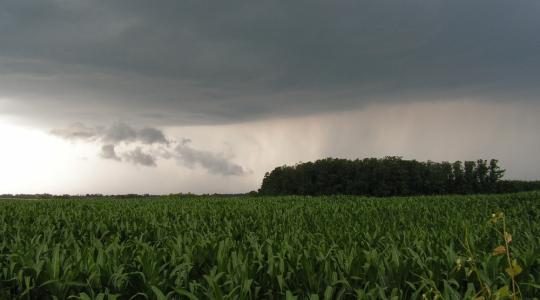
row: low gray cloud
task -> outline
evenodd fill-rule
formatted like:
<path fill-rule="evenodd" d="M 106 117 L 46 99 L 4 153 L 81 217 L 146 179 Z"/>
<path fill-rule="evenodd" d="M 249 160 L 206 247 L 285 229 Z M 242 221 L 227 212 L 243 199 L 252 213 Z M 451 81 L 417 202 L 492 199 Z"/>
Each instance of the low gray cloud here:
<path fill-rule="evenodd" d="M 241 166 L 230 161 L 226 158 L 223 155 L 207 151 L 198 150 L 193 148 L 189 145 L 189 140 L 185 140 L 175 148 L 176 155 L 176 159 L 186 167 L 193 168 L 199 165 L 213 174 L 217 174 L 225 176 L 229 176 L 233 175 L 237 176 L 245 174 L 245 170 Z"/>
<path fill-rule="evenodd" d="M 81 123 L 76 123 L 64 128 L 59 128 L 51 130 L 52 134 L 68 140 L 84 140 L 88 141 L 99 140 L 106 144 L 133 143 L 137 142 L 148 145 L 157 144 L 162 144 L 167 145 L 169 142 L 161 130 L 150 127 L 145 127 L 141 129 L 138 129 L 121 122 L 118 122 L 108 127 L 97 126 L 91 127 Z"/>
<path fill-rule="evenodd" d="M 157 129 L 151 127 L 147 127 L 142 129 L 137 133 L 137 135 L 139 140 L 144 144 L 169 144 L 169 142 L 164 135 L 163 132 Z"/>
<path fill-rule="evenodd" d="M 87 126 L 81 123 L 75 123 L 70 126 L 65 128 L 59 128 L 51 130 L 51 133 L 56 136 L 63 138 L 63 139 L 75 141 L 78 140 L 94 140 L 98 138 L 98 132 L 96 128 L 87 127 Z"/>
<path fill-rule="evenodd" d="M 70 141 L 79 141 L 103 143 L 99 157 L 112 160 L 123 161 L 116 151 L 116 145 L 123 144 L 129 145 L 134 144 L 152 145 L 157 144 L 168 146 L 169 142 L 161 130 L 150 127 L 146 127 L 139 129 L 122 122 L 118 122 L 108 127 L 98 126 L 91 127 L 81 123 L 75 123 L 70 126 L 51 130 L 51 134 Z M 135 149 L 124 152 L 121 155 L 125 161 L 138 165 L 156 167 L 156 159 L 152 154 L 145 153 L 138 145 Z"/>
<path fill-rule="evenodd" d="M 149 154 L 144 152 L 140 147 L 138 147 L 133 150 L 125 153 L 124 152 L 123 156 L 125 159 L 127 161 L 137 165 L 141 165 L 150 167 L 154 167 L 157 166 L 155 157 Z"/>
<path fill-rule="evenodd" d="M 22 116 L 51 123 L 72 120 L 103 122 L 117 115 L 131 123 L 141 122 L 154 125 L 220 124 L 286 116 L 358 109 L 367 105 L 419 101 L 443 101 L 472 98 L 483 101 L 514 102 L 537 102 L 540 94 L 540 39 L 538 35 L 540 6 L 537 0 L 510 1 L 502 0 L 415 0 L 399 2 L 391 0 L 339 1 L 273 1 L 269 2 L 233 0 L 219 3 L 202 1 L 162 1 L 155 3 L 139 0 L 104 1 L 5 0 L 0 13 L 0 97 L 9 102 L 2 106 L 2 113 Z"/>
<path fill-rule="evenodd" d="M 123 123 L 117 123 L 107 128 L 101 132 L 102 136 L 102 139 L 106 142 L 112 143 L 116 144 L 122 142 L 131 142 L 136 141 L 138 137 L 137 132 L 134 128 Z"/>
<path fill-rule="evenodd" d="M 175 159 L 184 166 L 190 168 L 200 167 L 212 174 L 227 176 L 240 176 L 245 174 L 245 170 L 239 165 L 234 163 L 222 154 L 193 148 L 190 144 L 192 140 L 188 138 L 181 138 L 179 143 L 167 138 L 163 132 L 159 129 L 151 127 L 136 128 L 125 123 L 116 123 L 110 126 L 90 126 L 80 123 L 75 123 L 70 126 L 51 130 L 50 133 L 61 138 L 72 141 L 80 141 L 92 143 L 103 143 L 99 157 L 106 159 L 129 162 L 133 164 L 152 167 L 157 166 L 158 157 L 166 160 Z M 126 146 L 135 145 L 132 149 L 117 153 L 116 146 L 121 144 Z"/>
<path fill-rule="evenodd" d="M 102 146 L 102 150 L 100 154 L 100 157 L 104 159 L 110 159 L 118 161 L 121 161 L 121 158 L 118 156 L 117 155 L 115 150 L 115 146 L 111 144 L 107 144 Z"/>

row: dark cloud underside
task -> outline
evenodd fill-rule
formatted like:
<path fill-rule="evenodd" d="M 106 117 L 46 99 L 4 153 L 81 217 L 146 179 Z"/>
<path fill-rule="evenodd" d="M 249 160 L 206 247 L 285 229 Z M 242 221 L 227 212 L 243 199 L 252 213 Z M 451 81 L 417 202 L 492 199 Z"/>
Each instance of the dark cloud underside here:
<path fill-rule="evenodd" d="M 162 1 L 158 3 L 140 0 L 110 1 L 10 0 L 3 2 L 0 12 L 0 97 L 12 101 L 2 104 L 6 113 L 53 119 L 93 120 L 110 117 L 143 119 L 157 124 L 223 123 L 294 114 L 306 114 L 355 108 L 371 103 L 423 100 L 442 100 L 467 97 L 497 101 L 539 101 L 537 83 L 540 78 L 540 2 L 534 0 L 512 1 L 491 0 L 333 1 Z"/>

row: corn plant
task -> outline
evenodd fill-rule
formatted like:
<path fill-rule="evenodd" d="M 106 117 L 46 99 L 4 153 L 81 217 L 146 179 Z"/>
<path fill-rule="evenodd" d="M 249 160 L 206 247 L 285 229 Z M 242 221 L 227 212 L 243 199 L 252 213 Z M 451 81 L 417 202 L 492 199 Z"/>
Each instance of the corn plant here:
<path fill-rule="evenodd" d="M 540 207 L 540 194 L 536 192 L 500 195 L 450 196 L 379 198 L 344 196 L 320 197 L 219 197 L 171 196 L 124 199 L 115 198 L 38 200 L 34 201 L 0 200 L 0 299 L 330 299 L 539 299 L 540 291 Z"/>

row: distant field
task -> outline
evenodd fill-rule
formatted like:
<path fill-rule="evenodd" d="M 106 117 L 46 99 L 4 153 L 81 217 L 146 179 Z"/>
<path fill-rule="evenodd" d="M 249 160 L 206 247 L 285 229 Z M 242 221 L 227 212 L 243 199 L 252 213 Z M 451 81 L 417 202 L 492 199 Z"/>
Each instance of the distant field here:
<path fill-rule="evenodd" d="M 483 196 L 451 196 L 406 198 L 322 197 L 241 197 L 235 198 L 203 197 L 119 199 L 41 200 L 34 201 L 0 200 L 0 299 L 67 299 L 131 299 L 242 299 L 340 299 L 472 299 L 478 297 L 504 299 L 515 291 L 521 298 L 532 299 L 540 293 L 540 192 Z"/>

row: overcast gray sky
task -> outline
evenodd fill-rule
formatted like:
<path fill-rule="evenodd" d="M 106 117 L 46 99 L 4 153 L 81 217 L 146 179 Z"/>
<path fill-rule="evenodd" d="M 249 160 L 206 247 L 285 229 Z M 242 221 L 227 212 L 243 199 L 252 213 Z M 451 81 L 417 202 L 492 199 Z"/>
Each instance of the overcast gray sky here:
<path fill-rule="evenodd" d="M 274 1 L 206 1 L 4 0 L 0 5 L 0 129 L 2 144 L 0 163 L 9 168 L 0 192 L 107 193 L 149 192 L 243 192 L 257 188 L 265 172 L 276 166 L 331 156 L 354 158 L 369 156 L 400 155 L 407 158 L 447 160 L 499 157 L 511 178 L 540 179 L 540 122 L 537 118 L 540 108 L 540 0 L 462 0 Z M 32 176 L 19 170 L 23 168 L 32 168 Z"/>

